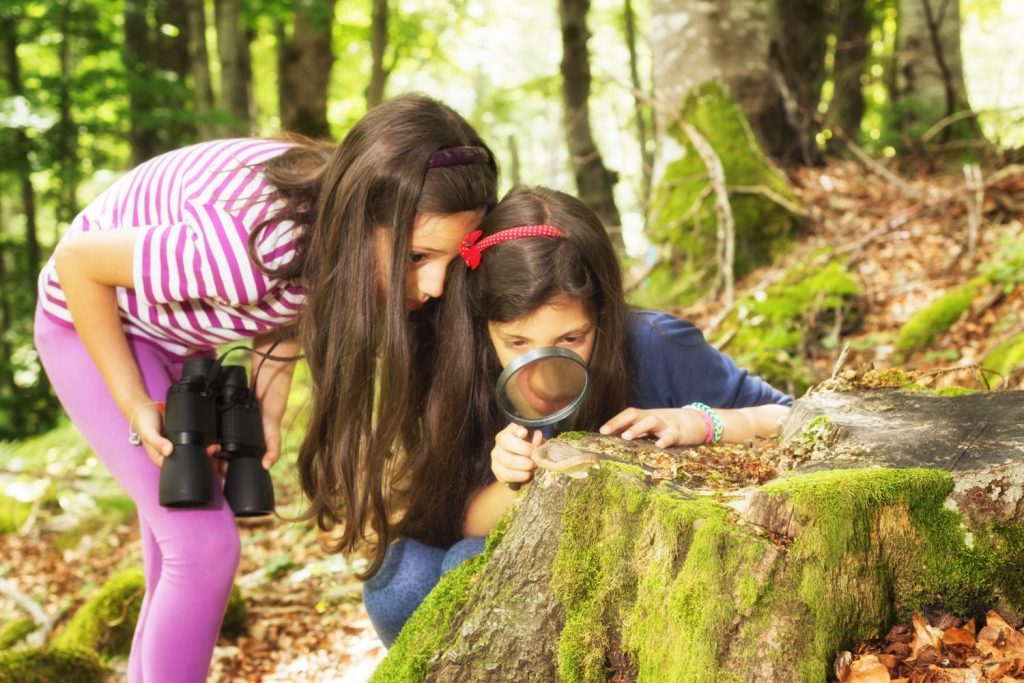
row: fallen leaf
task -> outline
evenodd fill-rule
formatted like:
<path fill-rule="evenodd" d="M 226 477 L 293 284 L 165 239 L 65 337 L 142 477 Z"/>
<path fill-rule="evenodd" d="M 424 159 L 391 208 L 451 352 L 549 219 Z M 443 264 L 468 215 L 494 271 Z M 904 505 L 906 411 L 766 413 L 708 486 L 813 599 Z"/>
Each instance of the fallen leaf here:
<path fill-rule="evenodd" d="M 850 665 L 850 675 L 845 683 L 891 683 L 891 677 L 888 668 L 878 660 L 877 656 L 871 655 L 865 655 Z"/>

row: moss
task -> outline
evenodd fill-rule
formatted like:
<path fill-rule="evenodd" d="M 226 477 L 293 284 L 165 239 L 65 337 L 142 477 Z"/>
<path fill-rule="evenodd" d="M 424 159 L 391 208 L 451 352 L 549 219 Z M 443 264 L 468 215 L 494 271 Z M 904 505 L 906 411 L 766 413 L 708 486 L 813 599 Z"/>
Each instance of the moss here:
<path fill-rule="evenodd" d="M 683 149 L 682 157 L 668 164 L 653 196 L 652 236 L 654 240 L 669 246 L 674 257 L 652 273 L 648 283 L 649 304 L 689 303 L 699 295 L 714 275 L 717 222 L 714 197 L 706 166 L 680 125 L 676 122 L 667 131 Z M 794 206 L 798 203 L 786 179 L 767 159 L 742 112 L 718 83 L 710 82 L 689 93 L 680 108 L 679 119 L 693 125 L 715 150 L 721 160 L 726 180 L 730 187 L 762 187 Z M 738 192 L 730 191 L 730 203 L 735 223 L 736 247 L 735 272 L 738 279 L 786 248 L 789 239 L 801 224 L 802 220 L 778 203 L 760 194 Z"/>
<path fill-rule="evenodd" d="M 657 491 L 648 494 L 612 481 L 614 474 L 597 472 L 586 486 L 577 487 L 563 514 L 564 530 L 551 586 L 565 609 L 566 621 L 559 647 L 560 677 L 568 681 L 604 681 L 604 655 L 615 625 L 622 624 L 622 648 L 638 662 L 639 680 L 740 681 L 767 656 L 789 662 L 804 681 L 824 681 L 835 650 L 884 631 L 895 617 L 905 618 L 922 605 L 941 601 L 962 615 L 991 601 L 993 568 L 1001 565 L 1004 594 L 1024 588 L 1013 568 L 1024 556 L 1024 532 L 987 536 L 1014 548 L 1002 565 L 993 564 L 997 551 L 968 548 L 960 516 L 942 506 L 953 485 L 949 473 L 929 470 L 872 469 L 824 472 L 775 481 L 763 488 L 768 494 L 786 496 L 802 529 L 779 565 L 773 546 L 733 520 L 730 512 L 708 499 L 688 499 Z M 765 633 L 780 630 L 803 615 L 814 632 L 793 639 L 798 648 L 785 652 L 764 652 Z M 881 557 L 871 552 L 874 547 L 884 548 Z"/>
<path fill-rule="evenodd" d="M 814 616 L 813 648 L 805 656 L 802 671 L 821 671 L 813 680 L 824 678 L 824 666 L 837 649 L 884 631 L 893 618 L 909 618 L 913 611 L 931 602 L 940 602 L 962 615 L 987 603 L 992 595 L 990 558 L 967 546 L 960 516 L 943 505 L 954 484 L 947 472 L 932 470 L 867 469 L 823 472 L 771 482 L 762 488 L 773 495 L 786 495 L 801 529 L 790 550 L 790 561 L 802 566 L 797 595 Z M 875 536 L 885 533 L 888 527 L 897 531 L 883 542 L 893 559 L 866 557 Z M 904 515 L 917 535 L 906 535 L 906 524 L 887 525 L 879 516 L 882 512 L 893 517 Z M 879 578 L 889 574 L 892 584 Z M 854 556 L 862 557 L 860 562 L 849 561 Z"/>
<path fill-rule="evenodd" d="M 951 328 L 970 307 L 971 302 L 984 282 L 984 279 L 975 279 L 962 287 L 946 293 L 912 316 L 901 328 L 895 342 L 895 348 L 898 352 L 909 353 L 929 346 L 938 336 Z"/>
<path fill-rule="evenodd" d="M 127 655 L 130 649 L 145 589 L 144 578 L 141 569 L 133 568 L 119 572 L 108 579 L 95 595 L 76 612 L 62 632 L 53 638 L 52 643 L 57 648 L 76 648 L 94 651 L 104 660 L 121 655 Z M 225 636 L 234 637 L 243 632 L 246 613 L 243 598 L 238 588 L 234 586 L 221 630 Z"/>
<path fill-rule="evenodd" d="M 568 488 L 550 586 L 565 618 L 557 649 L 559 680 L 576 682 L 605 681 L 608 676 L 607 653 L 618 644 L 640 681 L 759 681 L 757 670 L 767 661 L 793 672 L 792 680 L 825 682 L 835 651 L 884 632 L 895 619 L 905 619 L 924 605 L 941 603 L 961 615 L 992 605 L 997 593 L 1015 605 L 1024 604 L 1024 577 L 1018 570 L 1024 558 L 1024 529 L 1010 525 L 970 525 L 971 543 L 961 514 L 944 507 L 954 484 L 950 473 L 933 470 L 868 469 L 819 472 L 772 481 L 760 490 L 771 497 L 784 497 L 798 533 L 782 548 L 735 519 L 733 511 L 706 497 L 687 497 L 603 466 Z M 485 554 L 445 576 L 412 619 L 377 672 L 374 681 L 413 681 L 425 678 L 427 661 L 444 647 L 454 618 L 476 591 L 496 591 L 500 587 L 476 585 L 496 541 L 493 537 Z M 826 431 L 831 422 L 823 418 L 817 426 Z"/>
<path fill-rule="evenodd" d="M 801 395 L 812 382 L 801 350 L 814 345 L 834 346 L 837 314 L 842 318 L 849 318 L 844 325 L 855 326 L 856 320 L 848 314 L 861 292 L 859 282 L 840 260 L 829 260 L 828 252 L 821 252 L 789 269 L 781 280 L 763 292 L 746 295 L 739 299 L 724 328 L 735 332 L 726 349 L 741 367 L 747 367 L 773 385 L 785 388 L 793 395 Z"/>
<path fill-rule="evenodd" d="M 996 377 L 989 377 L 990 383 L 994 386 L 999 386 L 1016 370 L 1024 365 L 1024 333 L 1015 336 L 1003 342 L 990 351 L 981 364 L 984 369 L 997 373 Z"/>
<path fill-rule="evenodd" d="M 232 590 L 221 628 L 220 635 L 229 639 L 234 639 L 245 633 L 246 627 L 247 611 L 243 595 L 236 584 Z"/>
<path fill-rule="evenodd" d="M 20 618 L 7 621 L 0 629 L 0 650 L 4 650 L 9 649 L 20 642 L 37 628 L 36 623 L 29 619 Z"/>
<path fill-rule="evenodd" d="M 374 683 L 407 683 L 424 680 L 427 672 L 427 665 L 434 652 L 441 649 L 455 616 L 465 604 L 479 574 L 489 561 L 494 551 L 506 533 L 510 516 L 506 515 L 490 534 L 484 552 L 446 573 L 405 625 L 386 657 L 376 669 L 371 679 Z"/>
<path fill-rule="evenodd" d="M 24 503 L 4 495 L 0 493 L 0 533 L 7 533 L 14 532 L 21 528 L 27 520 L 31 512 L 31 504 Z"/>
<path fill-rule="evenodd" d="M 77 611 L 65 628 L 52 640 L 55 647 L 74 647 L 96 651 L 102 657 L 128 654 L 145 589 L 142 569 L 128 569 L 113 575 L 88 602 Z"/>
<path fill-rule="evenodd" d="M 884 368 L 878 369 L 872 368 L 865 372 L 861 377 L 859 382 L 860 388 L 871 389 L 902 388 L 913 384 L 917 380 L 914 374 L 899 368 Z"/>
<path fill-rule="evenodd" d="M 953 397 L 977 393 L 977 390 L 959 386 L 949 386 L 945 387 L 936 388 L 932 393 L 936 396 L 947 397 Z"/>
<path fill-rule="evenodd" d="M 57 648 L 47 647 L 11 652 L 0 653 L 0 683 L 100 683 L 106 679 L 105 672 L 96 655 L 86 650 L 71 648 Z"/>

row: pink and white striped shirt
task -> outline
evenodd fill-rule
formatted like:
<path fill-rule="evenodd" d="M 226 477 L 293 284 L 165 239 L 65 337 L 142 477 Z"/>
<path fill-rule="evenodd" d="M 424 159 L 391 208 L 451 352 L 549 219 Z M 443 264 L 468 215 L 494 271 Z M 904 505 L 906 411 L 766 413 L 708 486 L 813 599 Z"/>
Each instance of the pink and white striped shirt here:
<path fill-rule="evenodd" d="M 105 191 L 75 218 L 66 234 L 95 230 L 132 229 L 143 231 L 135 246 L 133 273 L 134 287 L 115 290 L 126 335 L 153 342 L 177 359 L 192 356 L 227 342 L 249 337 L 295 322 L 306 297 L 304 288 L 293 282 L 274 280 L 262 272 L 251 259 L 247 245 L 250 232 L 280 205 L 259 165 L 289 148 L 288 142 L 252 139 L 233 139 L 202 143 L 161 155 L 138 166 Z M 287 220 L 269 226 L 262 233 L 256 250 L 264 265 L 279 268 L 294 257 L 302 228 Z M 73 324 L 51 257 L 38 280 L 40 306 L 50 318 L 69 327 Z"/>

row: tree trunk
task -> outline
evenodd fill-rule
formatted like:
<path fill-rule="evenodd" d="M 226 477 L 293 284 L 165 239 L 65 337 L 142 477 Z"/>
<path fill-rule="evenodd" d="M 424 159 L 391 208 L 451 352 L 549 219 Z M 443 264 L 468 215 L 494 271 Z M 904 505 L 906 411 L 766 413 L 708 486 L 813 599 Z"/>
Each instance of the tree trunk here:
<path fill-rule="evenodd" d="M 153 71 L 149 60 L 154 51 L 148 19 L 148 0 L 126 0 L 124 7 L 124 61 L 127 74 L 127 86 L 129 97 L 129 126 L 128 139 L 132 149 L 131 165 L 136 165 L 159 154 L 163 150 L 156 127 L 146 122 L 146 116 L 157 108 L 156 90 L 152 81 Z"/>
<path fill-rule="evenodd" d="M 777 35 L 772 48 L 784 84 L 783 99 L 791 125 L 798 134 L 787 154 L 803 165 L 816 165 L 823 161 L 815 139 L 820 127 L 818 116 L 818 107 L 825 78 L 825 59 L 831 22 L 825 0 L 786 0 L 777 4 Z"/>
<path fill-rule="evenodd" d="M 206 38 L 206 23 L 205 0 L 185 0 L 185 9 L 187 16 L 189 61 L 194 94 L 194 104 L 197 117 L 197 129 L 200 139 L 207 140 L 216 137 L 216 127 L 213 122 L 214 102 L 208 50 Z"/>
<path fill-rule="evenodd" d="M 839 3 L 836 25 L 836 43 L 833 72 L 834 86 L 833 95 L 828 105 L 826 120 L 829 125 L 839 127 L 850 139 L 857 142 L 865 107 L 862 78 L 870 52 L 870 33 L 873 23 L 874 16 L 870 8 L 860 3 Z"/>
<path fill-rule="evenodd" d="M 661 451 L 648 444 L 592 435 L 560 436 L 577 447 L 615 455 L 637 465 L 605 461 L 581 481 L 542 472 L 491 537 L 485 553 L 446 575 L 412 618 L 377 671 L 374 681 L 608 680 L 693 681 L 826 681 L 836 652 L 885 631 L 923 606 L 939 603 L 962 615 L 1001 601 L 1012 609 L 1024 605 L 1017 567 L 1024 558 L 1017 505 L 1024 484 L 1024 463 L 1005 455 L 1024 451 L 1021 414 L 1024 391 L 946 398 L 887 391 L 853 395 L 815 394 L 798 402 L 779 448 L 757 451 L 731 446 Z M 815 468 L 854 467 L 805 472 L 801 467 L 772 482 L 768 458 L 792 465 L 806 452 L 817 452 Z M 962 452 L 954 469 L 898 469 L 892 465 L 950 465 L 950 444 Z M 855 467 L 850 459 L 867 450 L 862 462 L 883 467 Z M 943 456 L 931 448 L 945 437 Z"/>
<path fill-rule="evenodd" d="M 650 37 L 654 68 L 654 89 L 656 99 L 670 109 L 678 107 L 689 92 L 710 81 L 720 81 L 745 113 L 769 156 L 786 163 L 801 159 L 801 133 L 787 115 L 780 83 L 784 82 L 772 59 L 772 43 L 773 3 L 756 0 L 706 1 L 696 0 L 653 0 Z M 659 135 L 672 123 L 659 113 L 657 120 Z"/>
<path fill-rule="evenodd" d="M 334 60 L 331 38 L 331 29 L 335 0 L 323 0 L 322 3 L 305 8 L 296 8 L 291 35 L 287 36 L 284 25 L 278 25 L 279 102 L 283 129 L 312 137 L 330 137 L 330 128 L 327 119 L 327 92 L 331 67 Z"/>
<path fill-rule="evenodd" d="M 251 79 L 247 77 L 248 62 L 248 42 L 243 24 L 239 0 L 215 0 L 215 17 L 217 32 L 217 46 L 221 70 L 220 107 L 231 118 L 224 131 L 228 135 L 245 136 L 251 134 L 252 122 L 250 117 Z M 315 72 L 308 75 L 316 78 Z"/>
<path fill-rule="evenodd" d="M 644 89 L 641 83 L 636 41 L 636 17 L 631 0 L 625 0 L 623 11 L 623 31 L 629 54 L 631 84 L 634 92 L 635 119 L 641 158 L 641 203 L 643 214 L 646 219 L 651 195 L 653 165 L 654 165 L 653 143 L 649 129 L 648 119 L 651 113 L 650 108 L 644 97 Z"/>
<path fill-rule="evenodd" d="M 36 278 L 41 264 L 40 248 L 38 238 L 36 208 L 36 197 L 31 178 L 32 166 L 30 157 L 31 144 L 23 128 L 18 128 L 13 133 L 15 150 L 12 156 L 18 166 L 6 170 L 15 173 L 19 179 L 22 208 L 25 218 L 25 243 L 27 284 L 30 291 L 34 291 Z M 21 78 L 20 62 L 17 53 L 19 42 L 16 17 L 5 14 L 0 20 L 0 30 L 3 34 L 7 85 L 11 96 L 20 97 L 25 94 Z"/>
<path fill-rule="evenodd" d="M 78 148 L 77 127 L 72 114 L 72 82 L 74 77 L 73 46 L 75 34 L 72 18 L 73 7 L 70 0 L 63 0 L 59 12 L 60 32 L 63 37 L 60 47 L 60 78 L 57 95 L 58 101 L 59 120 L 55 132 L 55 154 L 59 169 L 60 184 L 56 214 L 57 222 L 69 223 L 78 212 L 77 195 L 77 187 L 79 175 L 77 154 Z"/>
<path fill-rule="evenodd" d="M 564 125 L 570 159 L 580 198 L 597 214 L 608 231 L 616 248 L 620 253 L 624 252 L 620 216 L 615 203 L 613 189 L 618 176 L 605 167 L 600 153 L 592 137 L 589 115 L 589 100 L 591 80 L 590 61 L 587 46 L 588 39 L 587 14 L 590 5 L 589 0 L 559 0 L 563 54 L 561 69 L 563 79 Z"/>
<path fill-rule="evenodd" d="M 964 80 L 960 42 L 960 5 L 958 0 L 899 0 L 899 25 L 896 64 L 896 104 L 902 116 L 902 133 L 906 147 L 917 147 L 924 143 L 950 144 L 954 140 L 970 143 L 981 139 L 980 128 L 969 104 Z"/>
<path fill-rule="evenodd" d="M 373 0 L 372 18 L 371 51 L 372 56 L 371 77 L 367 90 L 367 109 L 371 108 L 381 103 L 384 99 L 384 95 L 387 78 L 390 74 L 390 69 L 386 68 L 384 62 L 388 43 L 389 21 L 389 13 L 388 0 Z"/>

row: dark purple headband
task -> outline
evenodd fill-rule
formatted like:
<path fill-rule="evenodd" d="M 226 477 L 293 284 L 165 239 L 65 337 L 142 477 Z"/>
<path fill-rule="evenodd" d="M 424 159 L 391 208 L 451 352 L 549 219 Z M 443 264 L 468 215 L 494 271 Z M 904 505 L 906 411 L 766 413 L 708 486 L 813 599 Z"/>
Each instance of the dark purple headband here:
<path fill-rule="evenodd" d="M 435 168 L 456 165 L 490 163 L 490 153 L 482 146 L 456 146 L 438 150 L 430 158 L 427 164 L 428 168 Z"/>

